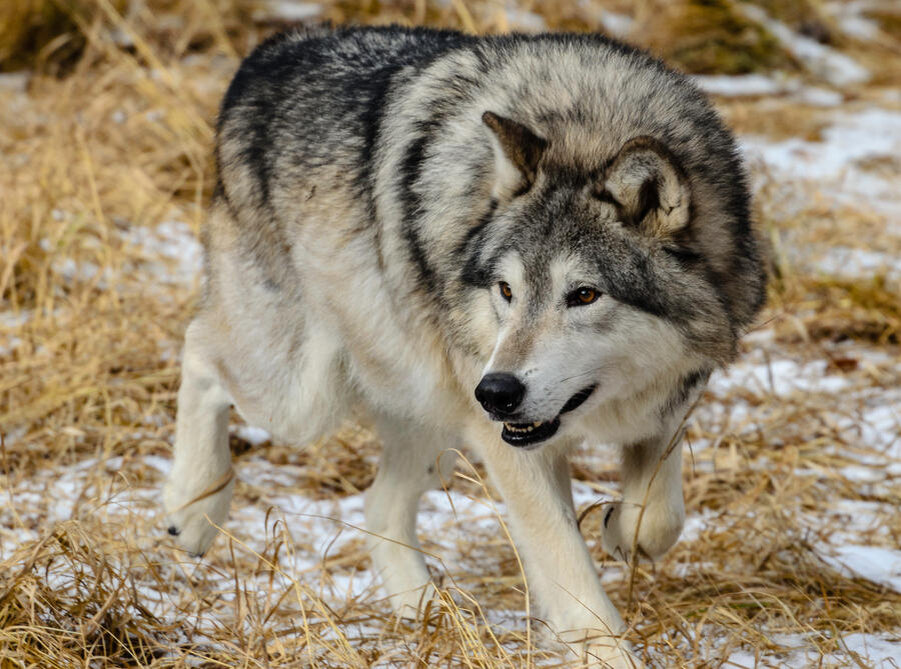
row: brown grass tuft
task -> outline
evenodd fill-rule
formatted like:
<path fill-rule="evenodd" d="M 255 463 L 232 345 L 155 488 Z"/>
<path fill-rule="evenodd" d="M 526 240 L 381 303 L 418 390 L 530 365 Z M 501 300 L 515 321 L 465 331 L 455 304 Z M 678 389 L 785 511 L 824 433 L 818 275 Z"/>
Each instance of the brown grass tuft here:
<path fill-rule="evenodd" d="M 730 0 L 680 0 L 676 2 L 661 1 L 647 1 L 640 30 L 635 31 L 642 43 L 664 59 L 679 64 L 685 71 L 702 74 L 713 73 L 742 74 L 775 68 L 796 69 L 794 61 L 765 28 L 744 17 Z"/>

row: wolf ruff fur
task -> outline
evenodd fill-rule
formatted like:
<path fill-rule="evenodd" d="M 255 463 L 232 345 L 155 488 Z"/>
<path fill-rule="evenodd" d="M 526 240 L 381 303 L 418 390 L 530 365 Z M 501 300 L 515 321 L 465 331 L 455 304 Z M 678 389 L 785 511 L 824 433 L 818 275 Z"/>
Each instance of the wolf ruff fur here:
<path fill-rule="evenodd" d="M 395 28 L 318 29 L 275 36 L 242 63 L 221 105 L 216 155 L 219 179 L 204 232 L 205 260 L 203 298 L 186 332 L 173 468 L 164 493 L 173 535 L 191 554 L 206 552 L 226 514 L 233 491 L 228 436 L 228 407 L 282 440 L 303 444 L 325 435 L 349 415 L 370 421 L 385 444 L 379 470 L 365 501 L 373 564 L 397 613 L 414 615 L 431 588 L 414 527 L 422 492 L 449 479 L 458 447 L 472 448 L 503 497 L 537 610 L 557 636 L 590 663 L 638 666 L 622 635 L 623 621 L 604 592 L 576 523 L 566 454 L 583 440 L 621 444 L 623 500 L 608 511 L 601 543 L 610 554 L 627 559 L 635 538 L 642 553 L 657 558 L 677 540 L 684 520 L 680 446 L 666 448 L 713 370 L 734 358 L 738 338 L 760 309 L 764 295 L 763 257 L 750 220 L 747 181 L 732 138 L 702 94 L 686 78 L 641 52 L 596 35 L 512 35 L 478 38 L 454 32 Z"/>

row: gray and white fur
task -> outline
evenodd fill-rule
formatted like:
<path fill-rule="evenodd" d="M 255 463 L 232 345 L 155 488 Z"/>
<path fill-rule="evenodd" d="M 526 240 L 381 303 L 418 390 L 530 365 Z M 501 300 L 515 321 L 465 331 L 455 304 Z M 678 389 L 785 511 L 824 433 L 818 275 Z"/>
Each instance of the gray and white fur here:
<path fill-rule="evenodd" d="M 764 299 L 763 255 L 751 224 L 746 176 L 733 139 L 703 95 L 684 77 L 637 50 L 596 35 L 466 36 L 455 32 L 391 27 L 322 29 L 280 35 L 262 44 L 240 67 L 221 105 L 216 155 L 219 179 L 205 232 L 205 284 L 200 306 L 186 333 L 173 469 L 164 493 L 173 535 L 190 553 L 204 554 L 227 514 L 234 482 L 192 504 L 229 472 L 228 413 L 232 404 L 246 420 L 298 445 L 316 440 L 349 416 L 370 421 L 385 444 L 380 467 L 365 504 L 373 563 L 398 614 L 413 615 L 433 590 L 414 529 L 418 499 L 453 471 L 453 449 L 467 447 L 483 462 L 503 499 L 537 609 L 552 631 L 590 664 L 628 667 L 640 664 L 622 637 L 623 621 L 601 586 L 573 511 L 567 453 L 581 441 L 621 444 L 623 499 L 606 514 L 602 546 L 615 557 L 628 558 L 636 534 L 640 552 L 656 559 L 678 539 L 684 519 L 680 446 L 664 451 L 713 370 L 735 357 L 738 338 L 756 316 Z"/>

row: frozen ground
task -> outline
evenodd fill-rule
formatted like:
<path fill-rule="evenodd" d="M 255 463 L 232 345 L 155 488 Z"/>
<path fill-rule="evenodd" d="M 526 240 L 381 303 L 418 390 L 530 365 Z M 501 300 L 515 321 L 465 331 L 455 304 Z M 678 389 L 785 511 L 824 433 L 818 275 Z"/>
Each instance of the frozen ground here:
<path fill-rule="evenodd" d="M 775 336 L 772 322 L 750 334 L 740 361 L 712 378 L 707 396 L 695 414 L 685 461 L 687 477 L 740 476 L 743 469 L 784 468 L 801 432 L 817 433 L 816 456 L 799 455 L 793 478 L 812 482 L 840 475 L 846 495 L 785 507 L 793 536 L 806 538 L 812 558 L 848 577 L 901 593 L 901 536 L 883 520 L 894 516 L 901 470 L 901 361 L 897 348 L 861 342 L 828 343 L 818 355 L 788 345 Z M 362 600 L 387 612 L 371 573 L 365 567 L 363 494 L 351 488 L 328 496 L 303 485 L 311 468 L 330 467 L 328 455 L 271 462 L 268 435 L 253 427 L 234 427 L 235 438 L 250 449 L 237 459 L 238 500 L 225 527 L 233 543 L 220 539 L 214 552 L 232 551 L 245 566 L 257 560 L 256 570 L 237 572 L 178 559 L 162 567 L 163 580 L 139 580 L 135 583 L 153 616 L 172 623 L 191 619 L 195 643 L 222 624 L 214 615 L 237 596 L 262 599 L 281 589 L 299 588 L 303 602 L 318 599 L 340 615 Z M 756 135 L 741 137 L 742 150 L 759 169 L 758 191 L 777 180 L 784 188 L 783 213 L 789 219 L 816 200 L 819 207 L 862 210 L 887 237 L 901 238 L 901 197 L 898 162 L 901 151 L 901 113 L 895 105 L 847 104 L 837 94 L 766 78 L 718 79 L 701 80 L 703 87 L 723 95 L 774 96 L 774 111 L 782 102 L 828 107 L 830 116 L 819 138 L 778 140 Z M 132 457 L 86 458 L 21 476 L 5 468 L 0 524 L 0 562 L 12 555 L 23 543 L 38 540 L 46 528 L 70 519 L 89 518 L 117 527 L 144 551 L 155 551 L 166 545 L 157 491 L 170 463 L 167 457 L 143 454 Z M 504 504 L 491 500 L 477 484 L 456 481 L 448 491 L 433 491 L 425 497 L 419 526 L 435 577 L 466 590 L 495 573 L 510 574 L 512 553 L 499 527 Z M 730 646 L 712 624 L 700 624 L 673 644 L 724 653 L 725 666 L 901 666 L 901 634 L 854 632 L 841 635 L 837 649 L 823 655 L 818 649 L 829 633 L 785 634 L 769 629 L 767 651 Z M 191 228 L 177 211 L 156 227 L 122 230 L 122 242 L 143 249 L 146 260 L 122 268 L 131 287 L 180 284 L 195 287 L 201 256 Z M 866 238 L 853 244 L 803 243 L 790 230 L 784 234 L 786 249 L 798 271 L 863 280 L 880 273 L 897 283 L 901 266 L 893 241 L 873 249 Z M 677 555 L 658 567 L 661 577 L 703 573 L 711 557 L 693 554 L 692 546 L 737 522 L 733 509 L 694 506 Z M 587 445 L 575 456 L 575 497 L 579 509 L 616 498 L 612 450 L 601 445 Z M 484 614 L 497 632 L 522 630 L 526 599 L 507 598 L 508 607 Z M 193 617 L 178 592 L 190 585 L 216 604 L 205 615 Z M 771 450 L 749 455 L 723 445 L 733 437 L 760 433 Z M 112 281 L 116 276 L 98 276 L 96 266 L 62 262 L 56 269 L 66 276 Z M 808 57 L 825 59 L 845 78 L 863 78 L 861 70 L 809 47 Z M 789 405 L 799 407 L 805 419 L 774 430 L 772 417 Z M 341 631 L 350 638 L 378 635 L 376 624 L 361 619 Z M 390 665 L 396 641 L 376 641 L 372 664 Z M 602 577 L 611 584 L 626 578 L 624 565 L 606 563 Z M 135 443 L 158 436 L 151 422 L 135 428 Z M 45 576 L 65 584 L 70 575 L 60 567 Z M 0 359 L 15 349 L 18 341 L 0 341 Z M 10 328 L 29 314 L 0 314 Z M 371 470 L 375 448 L 360 456 Z M 596 556 L 602 558 L 595 536 L 587 536 Z M 326 618 L 324 611 L 312 610 L 309 616 Z M 164 355 L 175 356 L 175 340 Z M 18 436 L 5 434 L 8 447 Z M 307 2 L 294 9 L 307 12 Z"/>

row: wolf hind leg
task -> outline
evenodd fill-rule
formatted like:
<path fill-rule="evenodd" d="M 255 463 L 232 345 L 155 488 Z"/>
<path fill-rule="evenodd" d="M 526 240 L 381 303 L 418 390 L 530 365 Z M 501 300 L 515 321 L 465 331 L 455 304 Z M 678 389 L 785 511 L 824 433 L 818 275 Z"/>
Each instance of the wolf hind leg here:
<path fill-rule="evenodd" d="M 173 466 L 164 489 L 164 504 L 168 515 L 169 533 L 175 536 L 177 544 L 194 556 L 204 555 L 218 532 L 214 524 L 220 526 L 226 518 L 234 487 L 228 438 L 228 420 L 231 401 L 205 351 L 203 321 L 197 319 L 188 326 L 185 338 L 181 384 L 179 388 Z"/>
<path fill-rule="evenodd" d="M 615 558 L 626 561 L 630 559 L 637 528 L 638 534 L 637 545 L 641 553 L 652 559 L 660 558 L 678 539 L 684 525 L 685 515 L 682 484 L 682 435 L 674 425 L 670 430 L 654 438 L 624 447 L 622 469 L 623 501 L 610 506 L 605 515 L 602 542 L 605 551 Z"/>
<path fill-rule="evenodd" d="M 455 441 L 405 421 L 382 417 L 375 422 L 384 445 L 377 476 L 366 494 L 365 512 L 368 541 L 374 569 L 378 573 L 395 613 L 405 617 L 415 618 L 421 606 L 434 594 L 429 573 L 416 534 L 416 518 L 421 495 L 427 490 L 435 488 L 450 480 L 456 459 Z"/>

